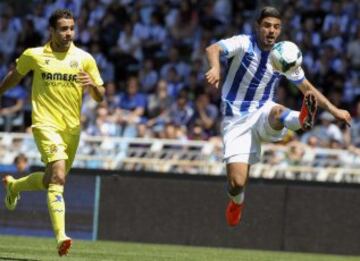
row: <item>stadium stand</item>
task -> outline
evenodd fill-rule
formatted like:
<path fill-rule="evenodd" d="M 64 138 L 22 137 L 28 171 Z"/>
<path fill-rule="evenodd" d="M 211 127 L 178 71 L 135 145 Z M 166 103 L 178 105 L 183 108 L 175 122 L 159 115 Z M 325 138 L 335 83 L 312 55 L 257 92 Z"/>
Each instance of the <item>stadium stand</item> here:
<path fill-rule="evenodd" d="M 78 168 L 115 170 L 116 169 L 173 173 L 220 175 L 225 174 L 224 165 L 221 161 L 222 154 L 221 145 L 218 140 L 208 141 L 180 141 L 164 139 L 111 137 L 93 136 L 84 135 L 82 139 L 74 165 Z M 268 144 L 263 145 L 263 158 L 261 163 L 254 165 L 251 171 L 251 176 L 255 178 L 301 180 L 324 182 L 335 182 L 360 183 L 360 154 L 355 151 L 335 149 L 313 148 L 296 141 L 288 146 Z M 2 153 L 0 157 L 0 165 L 5 171 L 12 163 L 14 158 L 19 152 L 26 153 L 29 159 L 29 163 L 34 166 L 42 166 L 41 160 L 31 134 L 18 133 L 0 133 L 0 145 Z"/>
<path fill-rule="evenodd" d="M 70 8 L 74 13 L 78 21 L 76 44 L 94 55 L 106 84 L 107 90 L 105 102 L 97 106 L 85 95 L 83 107 L 83 123 L 84 133 L 76 167 L 113 169 L 118 168 L 217 174 L 224 174 L 221 158 L 219 98 L 219 92 L 205 84 L 204 75 L 207 65 L 203 48 L 218 39 L 240 33 L 251 33 L 254 12 L 269 1 L 247 1 L 225 0 L 206 1 L 158 0 L 120 1 L 102 0 L 96 1 L 72 0 L 4 1 L 0 3 L 0 78 L 2 78 L 15 59 L 24 49 L 44 43 L 48 38 L 46 31 L 48 14 L 56 8 Z M 303 66 L 307 76 L 334 104 L 353 112 L 354 120 L 351 130 L 320 113 L 317 125 L 311 133 L 290 133 L 287 141 L 280 145 L 264 145 L 262 165 L 257 165 L 252 172 L 254 176 L 278 178 L 295 178 L 320 180 L 332 178 L 341 181 L 357 181 L 356 169 L 359 163 L 358 153 L 360 126 L 360 26 L 360 2 L 355 0 L 343 1 L 330 1 L 282 0 L 281 11 L 284 18 L 283 38 L 296 42 L 302 50 L 304 58 Z M 26 133 L 31 125 L 29 97 L 31 87 L 29 79 L 25 79 L 14 93 L 1 97 L 0 122 L 1 138 L 1 164 L 9 164 L 19 152 L 25 152 L 32 164 L 41 164 L 34 146 Z M 292 108 L 299 108 L 301 101 L 299 91 L 286 81 L 280 81 L 276 101 Z M 144 114 L 136 120 L 136 124 L 126 123 L 126 117 L 135 108 L 130 105 L 128 92 L 130 88 L 136 89 L 136 107 L 144 108 Z M 15 115 L 6 116 L 5 107 L 16 105 L 19 110 Z M 324 167 L 325 172 L 316 169 Z"/>

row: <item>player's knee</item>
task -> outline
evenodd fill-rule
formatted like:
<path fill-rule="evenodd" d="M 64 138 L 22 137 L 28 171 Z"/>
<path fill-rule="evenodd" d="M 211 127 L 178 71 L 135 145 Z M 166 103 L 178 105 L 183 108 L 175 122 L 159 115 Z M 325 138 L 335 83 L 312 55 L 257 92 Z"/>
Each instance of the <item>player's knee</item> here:
<path fill-rule="evenodd" d="M 274 106 L 271 111 L 270 116 L 270 121 L 271 119 L 275 121 L 281 120 L 280 119 L 283 113 L 286 109 L 285 107 L 281 105 L 276 105 L 278 106 Z"/>
<path fill-rule="evenodd" d="M 49 184 L 53 184 L 60 185 L 64 186 L 65 184 L 65 177 L 63 177 L 56 175 L 52 175 L 51 177 L 47 178 L 44 177 L 43 184 L 46 187 L 44 188 L 48 188 L 49 186 Z"/>
<path fill-rule="evenodd" d="M 64 185 L 65 185 L 65 175 L 54 175 L 51 180 L 51 184 Z"/>
<path fill-rule="evenodd" d="M 244 175 L 239 174 L 235 175 L 231 175 L 229 179 L 230 187 L 234 190 L 239 190 L 241 192 L 246 183 L 246 176 Z"/>

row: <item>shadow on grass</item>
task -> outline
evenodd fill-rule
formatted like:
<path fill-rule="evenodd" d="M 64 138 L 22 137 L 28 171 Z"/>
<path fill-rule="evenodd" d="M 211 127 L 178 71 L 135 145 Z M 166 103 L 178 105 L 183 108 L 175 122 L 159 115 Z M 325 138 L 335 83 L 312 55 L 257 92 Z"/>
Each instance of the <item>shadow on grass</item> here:
<path fill-rule="evenodd" d="M 0 260 L 5 260 L 20 261 L 39 261 L 38 259 L 34 259 L 20 258 L 14 258 L 10 257 L 0 256 Z"/>

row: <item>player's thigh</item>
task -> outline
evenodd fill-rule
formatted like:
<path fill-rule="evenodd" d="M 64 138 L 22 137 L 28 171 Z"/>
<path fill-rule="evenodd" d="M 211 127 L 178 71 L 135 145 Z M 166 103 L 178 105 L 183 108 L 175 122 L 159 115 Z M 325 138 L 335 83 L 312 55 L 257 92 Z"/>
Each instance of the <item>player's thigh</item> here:
<path fill-rule="evenodd" d="M 256 123 L 256 127 L 255 129 L 259 136 L 261 140 L 262 141 L 271 142 L 280 141 L 286 134 L 288 130 L 286 128 L 280 129 L 282 130 L 277 130 L 271 127 L 269 119 L 272 110 L 275 106 L 279 105 L 271 101 L 271 103 L 269 103 L 261 109 L 261 114 L 257 122 Z"/>
<path fill-rule="evenodd" d="M 66 142 L 67 146 L 66 153 L 68 157 L 68 158 L 66 161 L 66 173 L 68 173 L 71 168 L 74 161 L 75 157 L 78 147 L 80 138 L 80 133 L 79 135 L 67 134 L 63 134 L 63 140 Z"/>
<path fill-rule="evenodd" d="M 35 142 L 40 153 L 42 161 L 47 165 L 50 162 L 61 160 L 67 160 L 68 158 L 66 153 L 67 145 L 62 136 L 57 130 L 50 128 L 33 128 L 33 134 Z"/>

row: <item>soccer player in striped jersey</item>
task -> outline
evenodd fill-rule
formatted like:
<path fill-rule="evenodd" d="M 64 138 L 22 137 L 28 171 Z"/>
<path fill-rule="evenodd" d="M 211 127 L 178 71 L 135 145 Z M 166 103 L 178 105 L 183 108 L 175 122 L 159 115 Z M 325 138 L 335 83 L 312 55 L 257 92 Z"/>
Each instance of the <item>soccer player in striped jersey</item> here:
<path fill-rule="evenodd" d="M 57 243 L 58 254 L 62 256 L 67 254 L 72 243 L 72 239 L 65 234 L 65 205 L 63 195 L 65 181 L 74 160 L 80 137 L 80 118 L 82 99 L 85 90 L 87 90 L 95 101 L 101 102 L 105 91 L 101 77 L 94 59 L 89 53 L 76 47 L 73 43 L 75 32 L 75 25 L 74 18 L 71 12 L 63 9 L 55 10 L 49 19 L 50 39 L 44 46 L 26 49 L 17 60 L 16 67 L 10 71 L 0 84 L 0 95 L 17 84 L 28 72 L 33 71 L 32 93 L 31 97 L 32 105 L 32 128 L 34 139 L 46 167 L 45 171 L 34 172 L 23 178 L 15 179 L 11 176 L 4 176 L 3 181 L 6 189 L 5 206 L 10 210 L 14 210 L 20 197 L 20 193 L 24 191 L 34 191 L 45 190 L 47 194 L 48 209 Z"/>
<path fill-rule="evenodd" d="M 304 95 L 303 104 L 300 112 L 289 109 L 272 101 L 277 83 L 282 74 L 275 71 L 269 61 L 268 56 L 271 49 L 281 33 L 281 17 L 279 11 L 273 7 L 264 7 L 259 14 L 255 27 L 255 33 L 251 35 L 240 34 L 227 39 L 221 40 L 207 47 L 206 51 L 210 67 L 205 76 L 208 83 L 218 88 L 220 84 L 220 55 L 226 56 L 228 60 L 228 68 L 222 86 L 222 109 L 223 115 L 222 132 L 224 147 L 224 159 L 226 166 L 228 181 L 228 194 L 230 199 L 226 211 L 227 224 L 234 226 L 240 222 L 242 211 L 244 207 L 244 192 L 248 177 L 250 166 L 260 160 L 261 141 L 277 141 L 282 139 L 288 129 L 296 131 L 300 129 L 307 130 L 313 126 L 317 105 L 328 111 L 338 119 L 350 125 L 351 117 L 348 111 L 337 108 L 326 98 L 305 78 L 303 70 L 299 67 L 284 75 L 287 79 L 297 85 Z"/>

